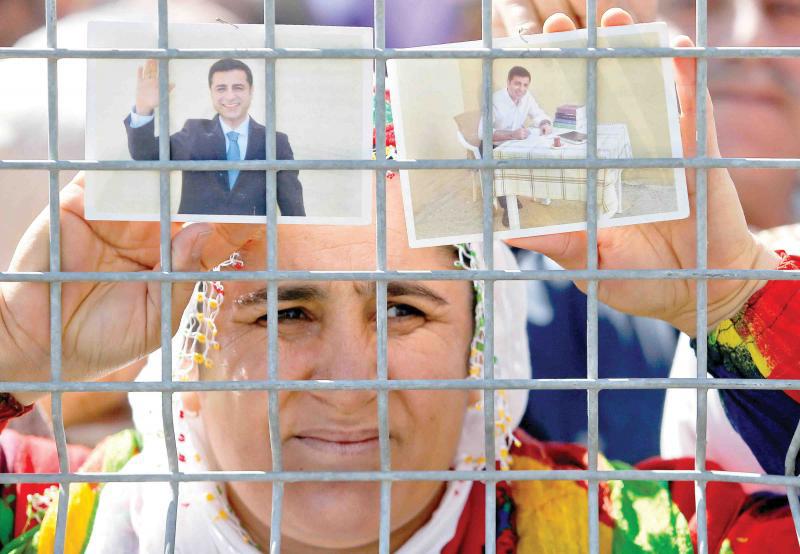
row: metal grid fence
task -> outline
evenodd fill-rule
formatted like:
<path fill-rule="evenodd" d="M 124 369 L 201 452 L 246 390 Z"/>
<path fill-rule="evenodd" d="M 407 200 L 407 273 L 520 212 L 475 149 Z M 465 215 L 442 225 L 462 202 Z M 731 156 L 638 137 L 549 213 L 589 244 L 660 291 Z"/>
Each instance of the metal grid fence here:
<path fill-rule="evenodd" d="M 50 283 L 51 382 L 4 382 L 5 391 L 51 391 L 52 415 L 59 461 L 59 474 L 0 474 L 0 483 L 59 482 L 63 500 L 72 482 L 169 482 L 172 489 L 165 536 L 166 552 L 174 552 L 179 483 L 193 481 L 271 481 L 273 485 L 269 552 L 281 551 L 281 511 L 284 483 L 302 481 L 377 481 L 381 483 L 379 551 L 389 553 L 391 484 L 396 481 L 433 480 L 469 480 L 486 482 L 486 553 L 495 553 L 495 488 L 498 480 L 586 480 L 589 485 L 588 521 L 590 553 L 599 553 L 599 482 L 605 480 L 682 480 L 695 482 L 699 553 L 708 552 L 704 489 L 709 481 L 769 484 L 787 486 L 796 530 L 800 530 L 799 478 L 795 476 L 795 462 L 800 446 L 800 425 L 787 452 L 785 477 L 706 470 L 706 401 L 708 389 L 800 389 L 796 380 L 707 379 L 706 374 L 707 345 L 698 340 L 696 379 L 602 379 L 598 377 L 598 281 L 632 279 L 692 279 L 697 283 L 697 329 L 707 328 L 707 280 L 712 279 L 798 279 L 800 275 L 776 271 L 707 269 L 707 168 L 738 167 L 800 169 L 800 159 L 709 158 L 706 154 L 706 106 L 707 62 L 708 58 L 800 57 L 800 47 L 769 48 L 711 47 L 707 46 L 707 0 L 697 0 L 695 49 L 652 48 L 597 48 L 596 0 L 587 0 L 588 48 L 511 50 L 491 48 L 491 0 L 481 0 L 483 47 L 471 50 L 398 50 L 385 48 L 385 0 L 374 0 L 374 49 L 303 49 L 275 48 L 275 0 L 264 0 L 265 41 L 262 49 L 174 49 L 168 43 L 168 0 L 158 1 L 158 49 L 64 49 L 57 46 L 56 0 L 46 0 L 47 49 L 0 48 L 0 58 L 46 58 L 48 75 L 48 161 L 0 160 L 0 169 L 40 169 L 49 171 L 50 221 L 50 271 L 38 273 L 0 273 L 0 281 L 37 281 Z M 586 160 L 519 160 L 499 162 L 492 159 L 491 125 L 483 124 L 483 160 L 277 160 L 275 149 L 275 60 L 287 58 L 375 59 L 375 114 L 384 114 L 385 60 L 392 58 L 448 58 L 482 58 L 483 121 L 491 121 L 492 61 L 499 58 L 582 58 L 587 60 L 588 155 Z M 485 251 L 486 270 L 398 272 L 386 269 L 386 170 L 459 168 L 480 169 L 483 191 L 483 238 L 487 244 L 493 237 L 492 180 L 494 167 L 580 167 L 588 170 L 587 198 L 595 198 L 598 168 L 696 168 L 697 258 L 694 270 L 597 270 L 597 204 L 587 201 L 588 254 L 586 270 L 537 270 L 509 272 L 493 270 L 492 248 Z M 224 170 L 231 169 L 267 171 L 267 270 L 226 273 L 226 280 L 261 280 L 268 284 L 268 373 L 266 381 L 172 382 L 171 285 L 177 281 L 193 281 L 209 278 L 204 272 L 173 272 L 171 267 L 169 172 L 179 170 Z M 588 394 L 588 470 L 518 471 L 392 471 L 388 438 L 388 392 L 395 390 L 448 390 L 477 388 L 487 391 L 499 389 L 582 389 Z M 283 470 L 278 433 L 270 433 L 273 471 L 181 473 L 178 468 L 175 438 L 171 415 L 173 393 L 194 390 L 268 390 L 270 431 L 278 429 L 278 392 L 292 390 L 377 390 L 381 471 L 339 472 L 296 472 Z M 156 58 L 159 66 L 159 162 L 60 160 L 58 154 L 58 60 L 68 58 Z M 59 171 L 119 169 L 160 172 L 160 272 L 134 273 L 62 272 L 60 266 Z M 276 227 L 276 171 L 284 169 L 366 169 L 375 171 L 377 199 L 376 270 L 352 272 L 293 272 L 277 270 Z M 74 383 L 61 381 L 61 283 L 75 281 L 153 281 L 161 283 L 162 380 L 158 382 L 112 383 Z M 697 57 L 697 154 L 694 158 L 597 159 L 597 60 L 601 58 L 670 57 Z M 277 283 L 282 280 L 363 280 L 377 283 L 377 375 L 375 380 L 309 381 L 279 381 L 277 369 Z M 266 102 L 266 159 L 261 161 L 169 161 L 169 60 L 221 57 L 265 58 Z M 485 282 L 486 326 L 485 374 L 483 380 L 389 380 L 387 372 L 387 282 L 391 280 L 481 280 Z M 495 380 L 493 364 L 494 282 L 508 280 L 588 280 L 587 341 L 587 378 Z M 161 391 L 169 474 L 69 473 L 61 408 L 62 393 L 77 391 Z M 690 388 L 697 389 L 696 465 L 694 471 L 598 471 L 598 397 L 600 390 Z M 493 395 L 487 393 L 484 404 L 486 460 L 495 460 Z M 64 551 L 67 501 L 59 503 L 55 550 Z M 376 137 L 385 137 L 385 119 L 376 117 Z"/>

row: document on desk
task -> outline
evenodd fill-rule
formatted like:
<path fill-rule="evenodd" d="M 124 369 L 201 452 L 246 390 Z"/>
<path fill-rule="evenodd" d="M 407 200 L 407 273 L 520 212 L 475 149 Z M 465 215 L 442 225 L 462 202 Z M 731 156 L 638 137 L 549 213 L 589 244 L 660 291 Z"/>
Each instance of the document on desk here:
<path fill-rule="evenodd" d="M 475 58 L 389 59 L 388 72 L 392 95 L 397 152 L 400 159 L 480 160 L 490 155 L 499 162 L 489 188 L 482 184 L 480 170 L 470 168 L 410 170 L 400 172 L 410 245 L 418 247 L 482 240 L 482 200 L 484 192 L 492 196 L 495 237 L 511 238 L 586 230 L 586 213 L 590 171 L 595 171 L 598 227 L 610 227 L 686 218 L 690 213 L 684 168 L 640 168 L 629 162 L 635 159 L 683 157 L 672 60 L 668 58 L 607 58 L 597 61 L 596 112 L 588 110 L 587 59 L 524 57 L 526 49 L 586 48 L 587 30 L 495 39 L 494 47 L 520 52 L 520 57 L 499 57 L 492 63 L 490 110 L 492 150 L 485 149 L 482 116 L 482 60 Z M 668 47 L 667 24 L 654 23 L 598 29 L 598 48 Z M 481 42 L 441 45 L 438 49 L 482 49 Z M 600 161 L 588 167 L 591 156 Z"/>

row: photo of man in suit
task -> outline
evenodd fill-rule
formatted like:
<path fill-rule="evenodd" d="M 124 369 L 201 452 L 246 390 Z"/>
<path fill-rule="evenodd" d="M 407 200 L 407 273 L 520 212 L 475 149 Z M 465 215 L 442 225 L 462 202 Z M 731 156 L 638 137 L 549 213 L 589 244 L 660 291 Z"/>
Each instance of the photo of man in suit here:
<path fill-rule="evenodd" d="M 265 127 L 254 120 L 249 114 L 253 91 L 252 70 L 240 60 L 227 58 L 216 61 L 208 71 L 208 83 L 212 105 L 217 114 L 211 119 L 188 119 L 181 130 L 170 137 L 171 160 L 265 160 Z M 224 171 L 183 171 L 179 214 L 230 215 L 266 215 L 266 171 Z M 129 153 L 134 160 L 157 160 L 159 156 L 158 139 L 155 135 L 154 109 L 158 104 L 158 73 L 156 60 L 148 60 L 143 67 L 138 67 L 135 107 L 124 121 L 127 136 Z M 281 216 L 305 216 L 302 187 L 296 170 L 282 170 L 277 172 L 277 202 Z M 293 153 L 286 133 L 276 132 L 276 159 L 293 159 Z"/>

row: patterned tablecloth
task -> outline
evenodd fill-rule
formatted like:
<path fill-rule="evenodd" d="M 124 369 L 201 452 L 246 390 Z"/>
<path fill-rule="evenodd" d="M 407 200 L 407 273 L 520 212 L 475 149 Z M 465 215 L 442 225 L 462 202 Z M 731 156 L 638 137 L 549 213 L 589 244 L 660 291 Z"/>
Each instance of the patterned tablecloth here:
<path fill-rule="evenodd" d="M 522 195 L 541 199 L 586 201 L 587 169 L 562 169 L 532 168 L 528 169 L 495 169 L 494 190 L 496 196 L 511 195 Z M 554 134 L 539 137 L 535 128 L 527 139 L 505 142 L 494 148 L 494 158 L 499 159 L 586 159 L 587 144 L 570 144 L 562 140 L 562 147 L 552 147 Z M 598 124 L 597 129 L 598 159 L 621 159 L 632 158 L 632 149 L 626 124 Z M 621 169 L 599 169 L 597 182 L 599 206 L 603 217 L 608 218 L 620 210 L 622 190 Z M 560 135 L 568 131 L 556 128 L 555 133 Z"/>

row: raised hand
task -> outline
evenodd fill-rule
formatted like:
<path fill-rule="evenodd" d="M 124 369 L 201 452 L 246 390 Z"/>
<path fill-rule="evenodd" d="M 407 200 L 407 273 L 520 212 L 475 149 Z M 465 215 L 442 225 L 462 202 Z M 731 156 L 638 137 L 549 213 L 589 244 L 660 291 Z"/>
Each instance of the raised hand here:
<path fill-rule="evenodd" d="M 606 269 L 687 269 L 696 267 L 695 171 L 687 170 L 687 180 L 691 210 L 690 217 L 682 220 L 598 230 L 598 268 Z M 778 264 L 777 256 L 759 244 L 749 232 L 731 177 L 725 168 L 708 169 L 708 267 L 719 269 L 774 269 Z M 621 281 L 600 281 L 598 288 L 599 300 L 619 310 L 632 314 L 662 319 L 691 335 L 695 335 L 696 293 L 694 281 L 671 280 L 667 281 L 625 280 Z M 540 252 L 550 257 L 566 269 L 582 269 L 586 267 L 587 251 L 587 236 L 584 231 L 508 241 L 515 246 Z M 693 157 L 696 150 L 696 103 L 695 99 L 696 61 L 692 58 L 676 58 L 674 62 L 677 88 L 681 109 L 680 124 L 685 157 Z M 734 314 L 762 283 L 754 281 L 710 280 L 708 284 L 708 323 L 712 324 Z M 707 97 L 708 155 L 719 157 L 711 99 Z M 633 23 L 632 17 L 622 10 L 616 9 L 604 13 L 602 26 L 624 25 Z M 574 29 L 575 24 L 564 15 L 551 17 L 545 24 L 545 32 L 556 32 Z M 679 37 L 674 43 L 676 47 L 692 47 L 694 43 L 687 37 Z M 575 283 L 584 290 L 586 283 Z"/>
<path fill-rule="evenodd" d="M 545 21 L 551 16 L 558 13 L 565 15 L 581 28 L 586 27 L 586 0 L 493 0 L 492 6 L 493 10 L 492 20 L 493 34 L 496 37 L 515 36 L 519 34 L 534 34 L 542 32 Z M 656 14 L 657 0 L 598 0 L 597 5 L 598 14 L 602 14 L 612 7 L 618 7 L 626 9 L 638 22 L 652 21 Z"/>
<path fill-rule="evenodd" d="M 159 282 L 65 282 L 62 286 L 62 352 L 64 378 L 73 380 L 97 378 L 107 372 L 146 355 L 160 346 L 161 295 Z M 84 218 L 84 180 L 79 176 L 61 192 L 61 246 L 63 271 L 118 272 L 147 272 L 159 270 L 159 223 L 88 221 Z M 1 283 L 0 288 L 0 374 L 4 380 L 48 380 L 50 364 L 49 289 L 47 283 Z M 250 239 L 263 234 L 263 226 L 228 224 L 174 224 L 172 230 L 172 271 L 198 271 L 213 268 Z M 46 210 L 28 229 L 12 261 L 11 271 L 39 272 L 48 270 L 49 218 Z M 176 327 L 195 283 L 187 282 L 174 284 L 172 296 L 172 325 Z M 31 402 L 37 395 L 17 394 L 20 401 Z"/>
<path fill-rule="evenodd" d="M 157 60 L 151 59 L 146 61 L 144 65 L 137 68 L 137 78 L 135 108 L 137 114 L 142 115 L 152 115 L 159 102 L 158 75 L 158 67 Z M 169 84 L 169 91 L 173 90 L 175 84 Z"/>

